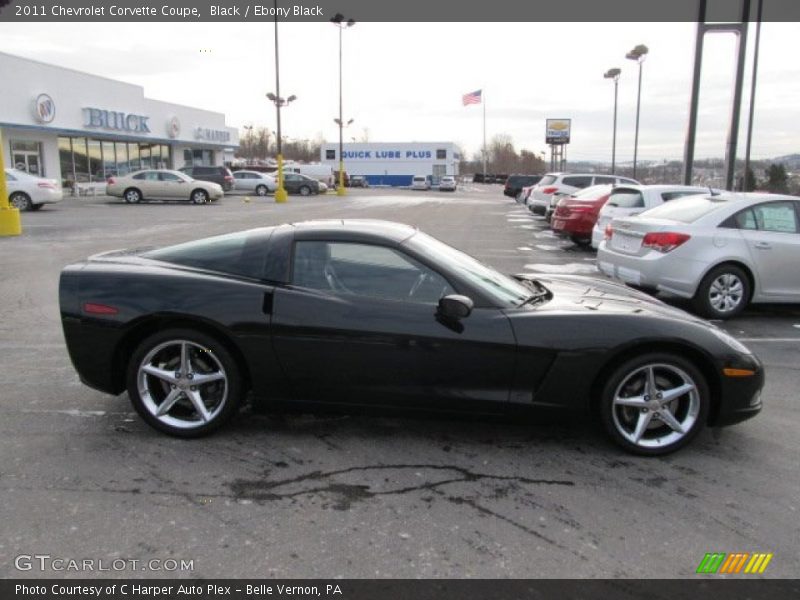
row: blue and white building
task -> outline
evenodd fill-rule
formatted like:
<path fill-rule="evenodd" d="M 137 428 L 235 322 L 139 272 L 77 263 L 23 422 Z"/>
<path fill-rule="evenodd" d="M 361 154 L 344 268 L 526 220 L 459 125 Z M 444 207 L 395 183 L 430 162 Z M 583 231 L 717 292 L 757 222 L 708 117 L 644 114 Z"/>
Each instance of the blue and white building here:
<path fill-rule="evenodd" d="M 6 165 L 44 177 L 79 183 L 100 183 L 110 176 L 147 168 L 177 168 L 194 165 L 221 165 L 230 160 L 239 144 L 237 129 L 227 126 L 224 114 L 147 98 L 142 87 L 0 52 L 0 72 L 3 78 L 0 105 L 0 131 Z"/>
<path fill-rule="evenodd" d="M 361 175 L 366 177 L 370 185 L 409 186 L 414 175 L 429 176 L 434 184 L 444 175 L 456 176 L 461 158 L 454 143 L 450 142 L 399 142 L 397 143 L 345 143 L 343 149 L 344 169 L 348 176 Z M 338 172 L 339 164 L 339 143 L 328 143 L 322 145 L 320 159 L 322 163 L 329 164 Z"/>

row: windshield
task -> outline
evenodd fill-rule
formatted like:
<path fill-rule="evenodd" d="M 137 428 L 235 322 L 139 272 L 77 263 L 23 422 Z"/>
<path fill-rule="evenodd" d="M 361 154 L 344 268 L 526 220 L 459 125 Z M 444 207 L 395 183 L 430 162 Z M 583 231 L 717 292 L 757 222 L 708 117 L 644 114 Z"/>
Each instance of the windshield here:
<path fill-rule="evenodd" d="M 446 263 L 450 269 L 466 280 L 480 288 L 485 294 L 493 299 L 499 304 L 506 307 L 519 306 L 531 297 L 531 290 L 516 280 L 495 270 L 472 257 L 434 238 L 423 233 L 417 233 L 406 242 L 412 247 L 435 263 Z"/>

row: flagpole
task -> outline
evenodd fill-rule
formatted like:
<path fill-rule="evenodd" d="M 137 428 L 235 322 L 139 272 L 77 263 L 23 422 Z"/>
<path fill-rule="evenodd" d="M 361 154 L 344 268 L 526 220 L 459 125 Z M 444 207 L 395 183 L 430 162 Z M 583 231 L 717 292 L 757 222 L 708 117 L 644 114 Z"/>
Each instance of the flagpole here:
<path fill-rule="evenodd" d="M 486 135 L 486 107 L 485 90 L 482 90 L 481 95 L 481 100 L 483 107 L 483 179 L 485 184 L 486 176 L 487 158 Z"/>

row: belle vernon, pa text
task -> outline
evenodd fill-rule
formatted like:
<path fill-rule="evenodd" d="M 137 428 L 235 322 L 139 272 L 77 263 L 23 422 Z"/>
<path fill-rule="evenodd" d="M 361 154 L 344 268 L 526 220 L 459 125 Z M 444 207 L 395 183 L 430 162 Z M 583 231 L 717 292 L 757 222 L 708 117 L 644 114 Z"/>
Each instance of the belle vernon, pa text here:
<path fill-rule="evenodd" d="M 300 597 L 330 595 L 342 595 L 341 586 L 334 584 L 327 584 L 323 586 L 295 586 L 276 584 L 249 585 L 236 587 L 213 584 L 201 585 L 167 585 L 159 586 L 124 583 L 107 585 L 76 585 L 54 584 L 49 586 L 16 584 L 15 595 L 20 596 L 29 595 L 44 596 L 49 592 L 54 596 L 70 595 L 75 596 L 99 597 L 103 594 L 110 595 L 114 594 L 151 597 L 191 596 L 202 597 L 209 595 L 229 595 L 233 592 L 244 593 L 249 596 L 291 596 Z"/>

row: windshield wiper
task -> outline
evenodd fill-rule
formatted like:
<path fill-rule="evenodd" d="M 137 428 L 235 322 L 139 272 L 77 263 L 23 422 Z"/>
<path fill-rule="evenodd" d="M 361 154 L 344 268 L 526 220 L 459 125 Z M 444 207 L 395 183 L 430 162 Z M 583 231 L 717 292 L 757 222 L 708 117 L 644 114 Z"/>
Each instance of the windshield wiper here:
<path fill-rule="evenodd" d="M 549 291 L 544 290 L 533 294 L 519 304 L 518 306 L 523 306 L 528 304 L 532 304 L 541 300 L 549 298 Z"/>

